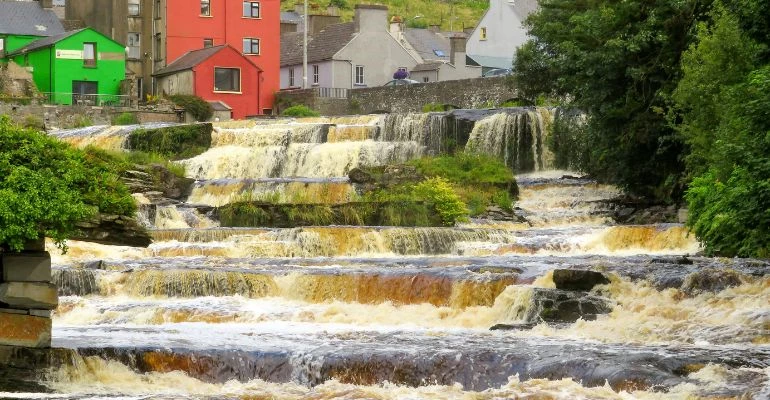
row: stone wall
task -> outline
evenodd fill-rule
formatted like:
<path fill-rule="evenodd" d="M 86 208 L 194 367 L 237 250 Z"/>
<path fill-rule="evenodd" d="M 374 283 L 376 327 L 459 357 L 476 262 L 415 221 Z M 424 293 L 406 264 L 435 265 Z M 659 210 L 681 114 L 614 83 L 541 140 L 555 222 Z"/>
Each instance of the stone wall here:
<path fill-rule="evenodd" d="M 325 115 L 345 115 L 356 114 L 421 112 L 425 104 L 436 104 L 452 108 L 486 108 L 499 106 L 507 101 L 517 99 L 517 93 L 507 82 L 507 77 L 490 77 L 417 84 L 398 86 L 376 87 L 348 90 L 348 98 L 321 98 L 315 89 L 284 91 L 277 93 L 278 112 L 281 112 L 292 105 L 303 104 Z"/>
<path fill-rule="evenodd" d="M 42 240 L 26 247 L 30 249 L 19 253 L 7 252 L 0 252 L 0 328 L 0 345 L 39 348 L 48 348 L 51 344 L 51 312 L 58 306 L 58 297 L 56 285 L 52 284 L 51 261 L 50 255 L 44 249 L 44 244 Z"/>

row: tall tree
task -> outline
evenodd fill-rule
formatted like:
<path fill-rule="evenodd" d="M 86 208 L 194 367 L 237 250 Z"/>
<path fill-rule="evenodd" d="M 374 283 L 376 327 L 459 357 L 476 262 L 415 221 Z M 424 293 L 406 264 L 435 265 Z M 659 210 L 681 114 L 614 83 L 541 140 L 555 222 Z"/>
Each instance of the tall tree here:
<path fill-rule="evenodd" d="M 601 180 L 617 184 L 629 192 L 660 200 L 669 200 L 682 194 L 681 177 L 684 167 L 680 156 L 683 146 L 666 117 L 671 95 L 680 77 L 680 58 L 692 40 L 695 26 L 710 4 L 710 0 L 629 0 L 620 2 L 611 0 L 541 0 L 539 11 L 530 16 L 527 22 L 533 40 L 525 45 L 517 55 L 514 78 L 525 97 L 534 98 L 541 94 L 560 97 L 569 105 L 587 113 L 583 144 L 588 155 L 579 166 Z"/>

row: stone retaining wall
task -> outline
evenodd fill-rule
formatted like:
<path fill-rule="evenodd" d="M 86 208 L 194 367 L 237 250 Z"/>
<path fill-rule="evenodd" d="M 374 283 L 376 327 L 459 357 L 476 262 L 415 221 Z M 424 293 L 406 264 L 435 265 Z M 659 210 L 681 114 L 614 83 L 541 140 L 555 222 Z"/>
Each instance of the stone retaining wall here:
<path fill-rule="evenodd" d="M 25 251 L 19 253 L 7 252 L 0 253 L 0 328 L 0 345 L 40 348 L 48 348 L 51 344 L 51 312 L 58 306 L 58 296 L 56 286 L 52 284 L 51 261 L 49 253 L 44 250 L 44 246 L 41 241 Z"/>
<path fill-rule="evenodd" d="M 499 106 L 507 101 L 517 99 L 517 93 L 506 77 L 490 77 L 396 86 L 374 87 L 348 90 L 347 98 L 322 98 L 316 89 L 281 91 L 276 94 L 277 109 L 279 113 L 291 106 L 301 104 L 319 112 L 324 116 L 378 113 L 394 113 L 421 112 L 425 104 L 435 104 L 452 108 L 487 108 Z"/>

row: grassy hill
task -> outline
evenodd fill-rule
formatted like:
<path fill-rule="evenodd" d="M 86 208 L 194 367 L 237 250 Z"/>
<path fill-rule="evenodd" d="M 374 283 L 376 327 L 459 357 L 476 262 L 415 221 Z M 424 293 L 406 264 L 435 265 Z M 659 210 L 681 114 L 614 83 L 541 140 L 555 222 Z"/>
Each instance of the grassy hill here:
<path fill-rule="evenodd" d="M 433 24 L 438 24 L 445 30 L 461 31 L 464 27 L 475 26 L 481 18 L 484 12 L 488 8 L 489 0 L 387 0 L 371 1 L 349 0 L 309 0 L 309 6 L 311 10 L 324 11 L 329 4 L 340 8 L 343 21 L 352 21 L 354 5 L 361 3 L 388 5 L 390 16 L 399 15 L 405 20 L 410 27 L 426 27 Z M 302 0 L 281 0 L 283 10 L 293 10 L 295 3 L 302 4 Z"/>

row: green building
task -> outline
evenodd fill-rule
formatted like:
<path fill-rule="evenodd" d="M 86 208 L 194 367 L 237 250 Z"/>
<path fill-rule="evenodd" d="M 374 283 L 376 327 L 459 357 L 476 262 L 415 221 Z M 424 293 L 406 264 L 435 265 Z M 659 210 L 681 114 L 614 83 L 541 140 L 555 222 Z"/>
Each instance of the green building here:
<path fill-rule="evenodd" d="M 125 48 L 119 43 L 91 28 L 85 28 L 37 40 L 7 54 L 7 58 L 30 70 L 38 90 L 48 96 L 48 102 L 56 104 L 119 105 L 120 101 L 121 83 L 125 78 L 126 59 Z"/>
<path fill-rule="evenodd" d="M 65 29 L 53 11 L 44 8 L 37 2 L 0 1 L 0 61 L 6 55 L 19 49 L 39 39 L 64 33 Z"/>

